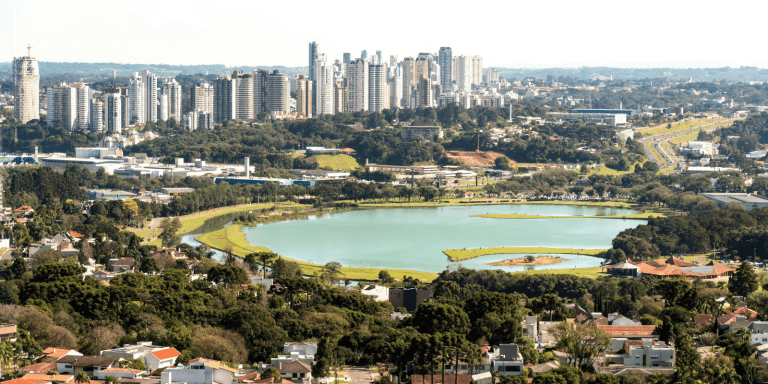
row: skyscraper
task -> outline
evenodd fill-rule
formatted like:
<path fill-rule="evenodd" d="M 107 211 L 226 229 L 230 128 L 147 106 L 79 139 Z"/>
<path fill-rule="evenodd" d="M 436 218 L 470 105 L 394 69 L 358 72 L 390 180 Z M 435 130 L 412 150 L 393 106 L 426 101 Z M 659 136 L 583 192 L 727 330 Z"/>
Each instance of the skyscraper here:
<path fill-rule="evenodd" d="M 343 53 L 343 62 L 345 63 L 349 63 L 351 60 L 351 53 Z"/>
<path fill-rule="evenodd" d="M 145 92 L 144 111 L 146 118 L 145 122 L 151 122 L 156 123 L 158 119 L 158 89 L 157 76 L 147 70 L 142 70 L 141 75 L 142 82 L 144 83 Z"/>
<path fill-rule="evenodd" d="M 194 86 L 192 90 L 191 99 L 192 109 L 199 109 L 202 111 L 213 113 L 214 109 L 214 87 L 207 83 L 203 83 Z"/>
<path fill-rule="evenodd" d="M 499 72 L 498 70 L 492 68 L 485 71 L 485 80 L 486 84 L 497 83 L 498 83 L 500 79 Z"/>
<path fill-rule="evenodd" d="M 366 59 L 367 59 L 367 50 L 362 50 L 361 54 L 361 58 Z"/>
<path fill-rule="evenodd" d="M 161 83 L 161 94 L 167 97 L 167 105 L 164 114 L 168 116 L 168 119 L 173 118 L 177 124 L 181 124 L 182 120 L 182 99 L 181 95 L 182 89 L 180 84 L 172 77 L 168 77 Z"/>
<path fill-rule="evenodd" d="M 313 75 L 314 71 L 314 63 L 317 59 L 319 55 L 318 45 L 315 41 L 309 43 L 309 65 L 308 63 L 309 80 L 314 81 Z"/>
<path fill-rule="evenodd" d="M 300 75 L 296 82 L 296 111 L 298 115 L 310 118 L 312 117 L 312 93 L 313 83 L 303 75 Z"/>
<path fill-rule="evenodd" d="M 389 78 L 388 83 L 390 102 L 390 108 L 402 108 L 403 86 L 403 81 L 401 71 L 399 71 L 399 67 L 396 67 L 394 71 L 390 74 Z"/>
<path fill-rule="evenodd" d="M 347 103 L 346 112 L 351 113 L 368 110 L 368 93 L 369 89 L 368 84 L 369 78 L 368 74 L 369 68 L 369 63 L 367 59 L 363 58 L 359 58 L 347 64 Z"/>
<path fill-rule="evenodd" d="M 347 88 L 344 85 L 343 80 L 335 81 L 333 91 L 333 113 L 345 113 L 348 100 Z"/>
<path fill-rule="evenodd" d="M 104 103 L 98 99 L 94 98 L 91 103 L 90 128 L 90 133 L 98 133 L 103 132 L 104 128 Z"/>
<path fill-rule="evenodd" d="M 222 123 L 236 118 L 236 81 L 231 76 L 227 75 L 222 78 L 217 79 L 214 83 L 215 104 L 214 105 L 214 119 L 216 123 Z"/>
<path fill-rule="evenodd" d="M 275 70 L 270 74 L 268 75 L 267 84 L 267 107 L 271 113 L 290 113 L 290 96 L 288 80 L 285 74 L 281 73 L 277 70 Z"/>
<path fill-rule="evenodd" d="M 440 67 L 440 83 L 444 89 L 450 89 L 450 86 L 453 80 L 452 75 L 452 49 L 449 47 L 441 47 L 439 51 L 439 58 L 438 63 Z"/>
<path fill-rule="evenodd" d="M 31 120 L 40 119 L 39 110 L 40 110 L 39 99 L 39 83 L 40 79 L 38 63 L 35 58 L 31 56 L 31 45 L 28 49 L 28 55 L 13 59 L 12 69 L 14 96 L 15 103 L 14 110 L 14 118 L 21 123 L 26 123 Z"/>
<path fill-rule="evenodd" d="M 396 55 L 390 55 L 389 63 L 389 67 L 396 67 L 398 64 L 398 56 Z"/>
<path fill-rule="evenodd" d="M 103 95 L 104 113 L 104 122 L 103 126 L 106 131 L 110 133 L 121 133 L 123 125 L 121 122 L 121 95 L 118 93 L 107 93 Z"/>
<path fill-rule="evenodd" d="M 47 88 L 47 125 L 53 127 L 58 127 L 73 131 L 77 126 L 77 90 L 73 87 L 71 87 L 64 83 L 61 83 L 53 87 Z"/>
<path fill-rule="evenodd" d="M 483 73 L 482 56 L 472 56 L 471 59 L 472 74 L 471 81 L 471 85 L 478 85 L 482 84 L 483 77 Z"/>
<path fill-rule="evenodd" d="M 419 95 L 418 100 L 418 106 L 433 107 L 432 86 L 430 78 L 420 78 L 418 85 L 418 91 Z"/>
<path fill-rule="evenodd" d="M 458 90 L 461 91 L 467 92 L 471 90 L 472 70 L 472 61 L 470 57 L 462 55 L 457 57 L 456 64 L 456 73 L 455 80 Z"/>
<path fill-rule="evenodd" d="M 233 71 L 232 79 L 235 84 L 235 119 L 245 121 L 254 119 L 254 78 L 253 74 L 245 74 L 241 71 Z"/>
<path fill-rule="evenodd" d="M 334 88 L 335 84 L 334 77 L 334 66 L 329 64 L 326 60 L 325 55 L 321 55 L 315 63 L 315 71 L 314 78 L 316 79 L 313 83 L 315 98 L 314 104 L 315 110 L 315 115 L 334 114 Z"/>
<path fill-rule="evenodd" d="M 384 108 L 385 104 L 389 104 L 385 100 L 386 95 L 387 81 L 386 65 L 380 64 L 376 65 L 370 65 L 369 70 L 368 83 L 369 87 L 368 96 L 368 110 L 374 112 L 381 112 Z"/>
<path fill-rule="evenodd" d="M 135 124 L 142 125 L 147 122 L 146 107 L 146 102 L 147 98 L 145 94 L 147 91 L 141 76 L 137 72 L 133 72 L 128 87 L 128 103 L 129 103 L 127 120 L 126 124 L 129 125 Z M 109 105 L 105 99 L 105 116 L 109 114 L 106 109 Z M 105 123 L 105 128 L 110 131 L 110 126 Z"/>
<path fill-rule="evenodd" d="M 411 57 L 407 57 L 401 62 L 402 76 L 402 87 L 403 91 L 402 96 L 402 105 L 405 107 L 410 107 L 411 103 L 412 93 L 417 81 L 415 78 L 415 67 L 416 61 Z"/>
<path fill-rule="evenodd" d="M 91 105 L 93 94 L 92 90 L 86 85 L 82 83 L 72 83 L 77 92 L 77 128 L 80 130 L 86 131 L 90 129 L 90 121 Z"/>
<path fill-rule="evenodd" d="M 383 55 L 381 50 L 376 50 L 374 58 L 375 58 L 375 62 L 373 62 L 373 64 L 380 65 L 385 64 L 383 60 Z"/>
<path fill-rule="evenodd" d="M 254 117 L 257 118 L 262 113 L 268 113 L 269 111 L 267 105 L 267 80 L 269 73 L 267 70 L 259 69 L 254 70 Z"/>

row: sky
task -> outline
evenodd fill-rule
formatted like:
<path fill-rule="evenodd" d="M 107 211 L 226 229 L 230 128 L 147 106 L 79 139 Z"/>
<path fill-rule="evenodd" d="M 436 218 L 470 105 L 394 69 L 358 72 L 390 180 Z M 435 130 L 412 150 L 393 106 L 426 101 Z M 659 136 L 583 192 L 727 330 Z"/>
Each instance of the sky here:
<path fill-rule="evenodd" d="M 32 54 L 40 61 L 67 62 L 104 62 L 158 64 L 223 64 L 229 66 L 306 66 L 308 62 L 308 43 L 315 40 L 330 59 L 341 59 L 344 51 L 358 58 L 362 49 L 372 53 L 380 49 L 385 56 L 414 57 L 420 52 L 437 52 L 441 46 L 451 46 L 454 55 L 481 55 L 484 67 L 568 67 L 591 66 L 634 67 L 710 67 L 747 65 L 768 68 L 768 58 L 764 46 L 764 16 L 768 10 L 768 1 L 732 0 L 725 2 L 676 0 L 631 2 L 586 0 L 472 1 L 465 2 L 406 0 L 375 2 L 355 0 L 323 1 L 137 0 L 0 0 L 0 62 L 10 62 L 15 55 L 25 54 L 27 43 L 32 45 Z"/>

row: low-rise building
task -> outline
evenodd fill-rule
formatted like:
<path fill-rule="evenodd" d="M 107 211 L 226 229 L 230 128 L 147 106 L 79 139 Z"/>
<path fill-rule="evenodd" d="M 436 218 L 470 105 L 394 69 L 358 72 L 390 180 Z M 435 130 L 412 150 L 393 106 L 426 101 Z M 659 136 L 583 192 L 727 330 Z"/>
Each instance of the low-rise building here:
<path fill-rule="evenodd" d="M 112 376 L 122 380 L 123 379 L 135 379 L 139 378 L 147 372 L 138 369 L 124 368 L 109 368 L 99 371 L 96 376 L 100 380 L 105 380 L 107 376 Z"/>
<path fill-rule="evenodd" d="M 165 369 L 161 374 L 161 384 L 181 383 L 190 384 L 233 384 L 233 378 L 237 370 L 229 367 L 218 361 L 201 358 L 190 360 L 189 365 L 169 368 Z"/>
<path fill-rule="evenodd" d="M 56 371 L 62 374 L 67 374 L 76 375 L 81 372 L 85 372 L 90 378 L 96 378 L 99 371 L 115 367 L 120 359 L 115 358 L 96 356 L 79 356 L 67 355 L 56 361 L 57 368 Z"/>
<path fill-rule="evenodd" d="M 409 141 L 419 138 L 424 141 L 438 141 L 444 137 L 444 132 L 440 126 L 409 126 L 404 128 L 401 132 L 401 139 Z"/>
<path fill-rule="evenodd" d="M 17 341 L 17 325 L 13 324 L 4 323 L 0 325 L 0 341 L 9 341 L 13 342 Z"/>
<path fill-rule="evenodd" d="M 706 141 L 690 141 L 685 145 L 680 147 L 679 152 L 682 155 L 692 154 L 708 156 L 713 156 L 718 154 L 718 148 L 713 143 Z"/>
<path fill-rule="evenodd" d="M 109 350 L 100 351 L 100 356 L 122 359 L 138 359 L 142 360 L 149 371 L 153 371 L 157 369 L 175 365 L 176 358 L 181 354 L 174 348 L 170 348 L 162 346 L 156 346 L 149 342 L 140 342 L 136 344 L 126 344 L 120 347 Z"/>
<path fill-rule="evenodd" d="M 663 342 L 653 340 L 645 339 L 640 341 L 635 342 L 627 340 L 625 350 L 627 353 L 624 359 L 624 367 L 674 367 L 675 357 L 675 351 L 674 347 L 668 345 Z"/>
<path fill-rule="evenodd" d="M 375 301 L 389 301 L 389 288 L 387 287 L 376 285 L 367 285 L 361 290 L 361 294 L 374 300 Z"/>
<path fill-rule="evenodd" d="M 501 375 L 510 376 L 510 375 L 517 376 L 522 374 L 524 366 L 523 358 L 518 349 L 517 344 L 501 344 L 499 347 L 499 352 L 497 357 L 491 359 L 491 367 Z"/>
<path fill-rule="evenodd" d="M 701 193 L 699 195 L 718 204 L 719 208 L 730 202 L 736 202 L 743 205 L 747 211 L 753 210 L 751 209 L 768 207 L 768 199 L 756 195 L 745 193 Z"/>
<path fill-rule="evenodd" d="M 389 301 L 395 309 L 406 308 L 408 312 L 412 312 L 416 310 L 420 304 L 429 299 L 432 294 L 431 290 L 426 289 L 408 288 L 389 288 Z"/>

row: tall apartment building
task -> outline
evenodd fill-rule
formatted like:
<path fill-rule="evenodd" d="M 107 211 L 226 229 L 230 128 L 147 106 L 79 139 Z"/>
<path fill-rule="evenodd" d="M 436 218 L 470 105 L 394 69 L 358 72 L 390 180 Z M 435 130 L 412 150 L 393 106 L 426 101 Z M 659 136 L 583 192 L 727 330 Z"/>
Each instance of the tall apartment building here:
<path fill-rule="evenodd" d="M 236 119 L 236 81 L 231 76 L 227 75 L 222 78 L 218 79 L 214 82 L 214 92 L 215 96 L 214 111 L 214 119 L 216 123 L 223 123 L 223 122 Z"/>
<path fill-rule="evenodd" d="M 345 63 L 349 63 L 351 60 L 351 53 L 343 53 L 343 62 Z"/>
<path fill-rule="evenodd" d="M 86 85 L 82 83 L 73 83 L 72 86 L 77 90 L 77 128 L 80 130 L 86 131 L 90 129 L 91 123 L 90 124 L 91 103 L 93 96 L 93 91 Z"/>
<path fill-rule="evenodd" d="M 123 125 L 121 122 L 121 103 L 122 99 L 120 93 L 107 93 L 103 95 L 102 99 L 104 106 L 104 122 L 103 126 L 107 133 L 121 133 Z"/>
<path fill-rule="evenodd" d="M 478 85 L 482 84 L 483 78 L 483 73 L 482 56 L 472 56 L 471 59 L 471 85 Z"/>
<path fill-rule="evenodd" d="M 390 108 L 402 108 L 403 82 L 402 75 L 397 66 L 394 71 L 389 75 L 388 83 L 389 99 Z"/>
<path fill-rule="evenodd" d="M 181 123 L 182 119 L 182 90 L 181 86 L 174 78 L 168 77 L 161 82 L 161 95 L 167 98 L 167 104 L 163 109 L 163 114 L 167 116 L 166 120 L 173 118 L 177 123 Z"/>
<path fill-rule="evenodd" d="M 486 84 L 497 83 L 501 80 L 500 79 L 499 71 L 495 69 L 489 69 L 485 71 L 485 82 Z"/>
<path fill-rule="evenodd" d="M 91 102 L 90 121 L 90 132 L 96 134 L 104 131 L 104 103 L 98 99 L 94 98 Z"/>
<path fill-rule="evenodd" d="M 211 84 L 207 83 L 202 83 L 193 87 L 191 95 L 191 104 L 193 109 L 197 109 L 208 112 L 213 113 L 214 109 L 214 103 L 215 95 L 214 88 Z"/>
<path fill-rule="evenodd" d="M 286 75 L 275 70 L 267 76 L 267 107 L 271 114 L 278 113 L 284 113 L 286 114 L 290 112 L 290 95 L 288 81 Z"/>
<path fill-rule="evenodd" d="M 70 130 L 77 128 L 77 114 L 78 110 L 77 105 L 77 88 L 71 87 L 64 83 L 47 88 L 47 125 L 53 127 L 58 127 Z"/>
<path fill-rule="evenodd" d="M 161 89 L 157 97 L 158 101 L 158 119 L 163 121 L 167 121 L 170 119 L 169 110 L 170 108 L 168 95 L 164 94 Z"/>
<path fill-rule="evenodd" d="M 402 96 L 402 102 L 405 107 L 410 107 L 413 90 L 417 82 L 415 78 L 415 65 L 416 63 L 414 59 L 410 57 L 406 57 L 401 63 L 403 91 Z"/>
<path fill-rule="evenodd" d="M 144 83 L 145 92 L 144 111 L 146 118 L 145 122 L 151 122 L 156 123 L 158 119 L 158 85 L 157 76 L 147 70 L 142 70 L 141 75 L 142 82 Z"/>
<path fill-rule="evenodd" d="M 254 104 L 255 100 L 254 95 L 254 75 L 244 73 L 241 71 L 234 71 L 232 75 L 232 79 L 235 84 L 235 120 L 252 120 L 255 118 L 254 113 Z"/>
<path fill-rule="evenodd" d="M 36 120 L 40 119 L 39 109 L 40 111 L 39 99 L 40 79 L 38 63 L 35 58 L 31 56 L 31 47 L 28 47 L 28 55 L 20 57 L 14 58 L 12 65 L 13 88 L 14 102 L 14 117 L 18 123 L 26 123 L 31 120 Z"/>
<path fill-rule="evenodd" d="M 309 80 L 315 81 L 314 77 L 314 63 L 318 58 L 320 54 L 318 48 L 319 48 L 318 43 L 314 42 L 309 42 L 309 61 L 308 66 L 309 76 Z"/>
<path fill-rule="evenodd" d="M 262 113 L 268 113 L 269 111 L 267 105 L 267 85 L 269 72 L 262 69 L 256 69 L 254 72 L 254 117 L 258 117 Z"/>
<path fill-rule="evenodd" d="M 418 90 L 419 94 L 418 101 L 418 106 L 433 107 L 432 84 L 430 78 L 423 78 L 419 80 Z"/>
<path fill-rule="evenodd" d="M 472 59 L 468 56 L 461 55 L 457 57 L 455 64 L 456 68 L 455 80 L 458 90 L 461 91 L 467 92 L 471 90 L 472 80 Z"/>
<path fill-rule="evenodd" d="M 417 85 L 421 78 L 430 78 L 430 73 L 429 69 L 431 60 L 431 56 L 426 53 L 420 53 L 416 60 L 414 70 L 414 81 Z"/>
<path fill-rule="evenodd" d="M 314 98 L 315 115 L 331 114 L 335 114 L 334 105 L 334 90 L 335 86 L 334 75 L 334 66 L 329 64 L 326 60 L 325 55 L 321 55 L 315 63 L 314 68 L 314 79 L 313 83 L 315 100 Z"/>
<path fill-rule="evenodd" d="M 389 103 L 387 99 L 387 72 L 386 65 L 379 64 L 377 65 L 369 65 L 369 71 L 368 82 L 369 86 L 368 97 L 368 110 L 375 112 L 382 112 Z"/>
<path fill-rule="evenodd" d="M 300 75 L 296 81 L 296 88 L 295 92 L 296 96 L 296 111 L 299 116 L 310 118 L 312 117 L 313 82 L 311 81 L 303 75 Z"/>
<path fill-rule="evenodd" d="M 348 100 L 347 88 L 342 80 L 339 80 L 334 82 L 333 97 L 333 113 L 346 113 L 346 108 Z"/>
<path fill-rule="evenodd" d="M 390 55 L 389 63 L 389 67 L 392 68 L 398 66 L 399 61 L 397 55 Z"/>
<path fill-rule="evenodd" d="M 449 47 L 441 47 L 438 54 L 438 62 L 440 69 L 440 83 L 444 89 L 450 89 L 453 80 L 452 73 L 452 66 L 453 62 L 452 49 Z"/>
<path fill-rule="evenodd" d="M 127 95 L 129 104 L 128 109 L 128 117 L 126 122 L 126 126 L 133 124 L 143 125 L 147 122 L 146 105 L 147 96 L 145 95 L 147 90 L 141 76 L 137 72 L 133 72 L 128 87 Z"/>
<path fill-rule="evenodd" d="M 346 112 L 351 113 L 368 110 L 369 86 L 368 87 L 369 79 L 368 73 L 369 69 L 369 61 L 365 58 L 359 58 L 347 64 L 347 89 L 348 97 Z"/>

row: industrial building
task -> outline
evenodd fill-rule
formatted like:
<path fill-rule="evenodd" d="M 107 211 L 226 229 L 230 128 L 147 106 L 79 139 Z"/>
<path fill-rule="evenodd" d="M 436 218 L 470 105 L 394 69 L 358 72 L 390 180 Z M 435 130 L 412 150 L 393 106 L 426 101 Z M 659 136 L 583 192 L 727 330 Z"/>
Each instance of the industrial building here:
<path fill-rule="evenodd" d="M 425 141 L 437 141 L 443 138 L 444 134 L 442 128 L 439 126 L 411 126 L 405 127 L 401 134 L 401 138 L 404 140 L 413 140 L 417 138 L 420 138 Z"/>
<path fill-rule="evenodd" d="M 637 115 L 643 112 L 641 109 L 632 110 L 634 109 L 571 109 L 570 112 L 573 113 L 599 114 L 622 114 L 628 116 L 632 116 Z"/>
<path fill-rule="evenodd" d="M 586 124 L 596 124 L 614 126 L 623 125 L 627 123 L 627 114 L 605 113 L 548 113 L 558 120 L 581 120 Z"/>
<path fill-rule="evenodd" d="M 736 202 L 742 204 L 748 212 L 753 209 L 758 208 L 768 207 L 768 199 L 756 195 L 745 193 L 702 193 L 699 195 L 717 203 L 719 207 L 721 207 L 730 202 Z"/>

